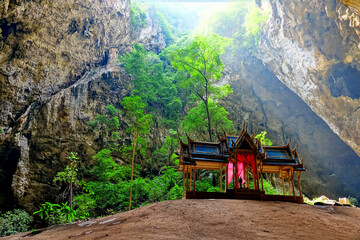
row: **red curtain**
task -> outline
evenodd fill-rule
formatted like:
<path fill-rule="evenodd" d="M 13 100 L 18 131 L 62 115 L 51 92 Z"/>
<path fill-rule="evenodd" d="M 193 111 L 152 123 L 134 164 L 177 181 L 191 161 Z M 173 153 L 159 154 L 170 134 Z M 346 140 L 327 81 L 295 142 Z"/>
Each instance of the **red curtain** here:
<path fill-rule="evenodd" d="M 249 165 L 251 166 L 253 174 L 254 179 L 258 179 L 258 175 L 257 175 L 255 158 L 253 154 L 238 154 L 236 160 L 237 158 L 237 167 L 236 180 L 240 179 L 241 177 L 243 185 L 246 187 L 247 185 L 245 177 L 245 173 L 244 171 L 246 166 Z M 228 167 L 228 184 L 230 184 L 233 178 L 234 164 L 231 162 L 229 162 Z M 236 183 L 236 187 L 239 187 L 239 184 L 237 180 Z"/>

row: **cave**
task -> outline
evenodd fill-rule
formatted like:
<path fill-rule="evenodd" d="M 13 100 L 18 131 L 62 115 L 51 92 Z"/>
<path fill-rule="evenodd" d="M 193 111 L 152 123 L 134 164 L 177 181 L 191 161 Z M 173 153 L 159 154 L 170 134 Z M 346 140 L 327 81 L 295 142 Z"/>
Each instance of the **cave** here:
<path fill-rule="evenodd" d="M 351 98 L 356 99 L 360 97 L 360 86 L 359 82 L 360 76 L 360 71 L 355 67 L 345 64 L 341 63 L 334 66 L 333 70 L 328 79 L 331 95 L 334 97 L 346 96 Z"/>
<path fill-rule="evenodd" d="M 16 148 L 12 148 L 14 149 L 11 149 L 2 156 L 2 161 L 0 161 L 0 170 L 1 168 L 0 177 L 0 209 L 3 210 L 7 210 L 13 208 L 14 200 L 13 192 L 11 186 L 13 178 L 14 173 L 15 174 L 17 167 L 18 162 L 20 158 L 20 149 Z"/>

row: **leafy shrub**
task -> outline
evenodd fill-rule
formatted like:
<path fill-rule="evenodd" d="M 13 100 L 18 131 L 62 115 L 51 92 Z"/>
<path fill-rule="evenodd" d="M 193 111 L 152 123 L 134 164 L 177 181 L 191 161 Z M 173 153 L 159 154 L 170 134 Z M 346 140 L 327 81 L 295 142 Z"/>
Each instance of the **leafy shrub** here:
<path fill-rule="evenodd" d="M 207 190 L 213 187 L 212 178 L 205 177 L 207 178 L 200 179 L 196 181 L 196 191 L 205 192 L 209 191 Z"/>
<path fill-rule="evenodd" d="M 277 195 L 282 194 L 282 192 L 276 189 L 271 183 L 271 182 L 264 179 L 263 185 L 265 193 L 271 195 Z"/>
<path fill-rule="evenodd" d="M 351 204 L 351 205 L 359 207 L 360 206 L 357 198 L 349 196 L 348 198 Z"/>
<path fill-rule="evenodd" d="M 256 139 L 260 139 L 261 144 L 264 145 L 268 146 L 272 146 L 273 144 L 271 140 L 267 138 L 266 137 L 267 132 L 265 131 L 261 131 L 261 133 L 256 135 L 255 138 Z"/>
<path fill-rule="evenodd" d="M 67 223 L 75 221 L 75 220 L 87 218 L 88 214 L 86 213 L 80 212 L 78 213 L 73 209 L 68 206 L 67 203 L 56 204 L 48 203 L 50 202 L 45 202 L 40 208 L 40 209 L 32 214 L 36 215 L 40 216 L 39 217 L 47 222 L 47 224 L 53 225 Z"/>
<path fill-rule="evenodd" d="M 32 222 L 33 222 L 33 218 L 25 211 L 20 209 L 14 209 L 13 211 L 9 211 L 5 213 L 0 215 L 0 237 L 11 235 L 17 233 L 28 231 Z"/>

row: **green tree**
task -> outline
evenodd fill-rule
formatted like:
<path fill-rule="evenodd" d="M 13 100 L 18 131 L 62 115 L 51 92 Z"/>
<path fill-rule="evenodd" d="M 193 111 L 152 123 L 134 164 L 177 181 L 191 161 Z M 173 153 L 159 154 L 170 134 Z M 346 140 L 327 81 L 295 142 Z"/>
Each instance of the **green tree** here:
<path fill-rule="evenodd" d="M 192 108 L 184 118 L 181 123 L 181 128 L 186 132 L 192 132 L 196 133 L 205 139 L 205 135 L 207 131 L 207 116 L 204 103 L 200 102 L 196 107 Z M 213 128 L 218 132 L 222 131 L 222 128 L 228 132 L 234 132 L 235 130 L 233 122 L 226 117 L 230 114 L 216 101 L 210 100 L 208 103 L 209 114 L 212 121 Z"/>
<path fill-rule="evenodd" d="M 56 174 L 56 176 L 53 181 L 67 184 L 69 188 L 70 196 L 69 203 L 70 201 L 70 207 L 72 210 L 73 192 L 73 184 L 77 182 L 78 162 L 77 152 L 71 152 L 69 157 L 68 155 L 67 159 L 69 160 L 69 164 L 65 167 L 64 171 L 61 171 Z"/>
<path fill-rule="evenodd" d="M 132 95 L 139 96 L 147 104 L 146 108 L 148 112 L 154 112 L 156 118 L 163 117 L 163 121 L 165 125 L 172 126 L 176 125 L 182 105 L 181 101 L 177 96 L 178 93 L 177 88 L 173 82 L 176 74 L 162 61 L 158 55 L 153 52 L 145 50 L 141 45 L 135 43 L 131 52 L 130 52 L 119 58 L 124 65 L 126 72 L 132 75 L 133 78 L 132 83 Z"/>
<path fill-rule="evenodd" d="M 132 153 L 131 174 L 130 193 L 129 206 L 129 210 L 131 210 L 132 189 L 133 181 L 133 173 L 136 148 L 137 145 L 141 145 L 140 152 L 144 156 L 147 146 L 147 141 L 144 137 L 150 134 L 150 126 L 153 124 L 152 115 L 148 114 L 144 114 L 143 110 L 147 105 L 141 101 L 143 100 L 138 96 L 132 96 L 130 97 L 125 97 L 121 103 L 124 109 L 125 117 L 130 123 L 129 128 L 128 126 L 127 132 L 132 134 Z"/>
<path fill-rule="evenodd" d="M 179 143 L 178 140 L 178 135 L 176 131 L 172 129 L 170 129 L 168 134 L 165 139 L 161 147 L 153 152 L 152 157 L 152 158 L 147 160 L 150 170 L 150 174 L 154 170 L 158 170 L 164 166 L 175 165 L 176 165 L 176 161 L 179 157 L 175 154 L 175 150 L 177 149 Z"/>
<path fill-rule="evenodd" d="M 260 143 L 267 146 L 272 146 L 273 144 L 271 140 L 267 138 L 266 137 L 267 132 L 266 131 L 262 131 L 261 133 L 256 135 L 255 138 L 256 139 L 260 139 Z"/>
<path fill-rule="evenodd" d="M 210 141 L 212 141 L 212 133 L 211 118 L 209 110 L 209 98 L 220 98 L 228 95 L 232 90 L 229 85 L 215 86 L 214 83 L 220 80 L 224 66 L 220 58 L 221 55 L 225 53 L 226 47 L 232 43 L 232 39 L 225 38 L 213 33 L 207 36 L 196 35 L 190 43 L 174 50 L 171 54 L 171 64 L 175 69 L 187 72 L 189 77 L 182 82 L 180 86 L 193 90 L 193 94 L 204 103 L 207 116 L 207 129 Z"/>

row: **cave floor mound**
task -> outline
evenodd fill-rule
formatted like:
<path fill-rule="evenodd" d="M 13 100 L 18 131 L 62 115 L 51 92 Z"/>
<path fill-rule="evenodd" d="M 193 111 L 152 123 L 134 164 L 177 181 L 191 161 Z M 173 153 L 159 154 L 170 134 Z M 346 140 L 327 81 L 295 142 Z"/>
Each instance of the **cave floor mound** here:
<path fill-rule="evenodd" d="M 314 206 L 286 202 L 246 200 L 212 199 L 184 199 L 182 200 L 166 201 L 152 204 L 130 211 L 96 219 L 48 228 L 35 235 L 31 235 L 31 232 L 5 237 L 4 239 L 49 239 L 53 240 L 60 239 L 360 239 L 360 208 L 333 206 Z"/>

